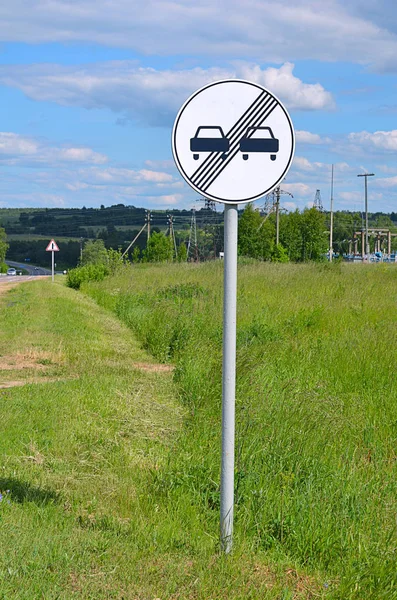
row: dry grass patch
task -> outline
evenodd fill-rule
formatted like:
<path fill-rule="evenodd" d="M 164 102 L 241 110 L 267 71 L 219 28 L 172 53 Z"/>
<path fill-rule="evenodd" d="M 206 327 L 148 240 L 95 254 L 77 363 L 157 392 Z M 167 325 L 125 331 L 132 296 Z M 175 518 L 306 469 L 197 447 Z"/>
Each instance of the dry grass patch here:
<path fill-rule="evenodd" d="M 7 355 L 0 356 L 0 371 L 21 370 L 30 369 L 42 371 L 51 366 L 62 364 L 65 361 L 61 350 L 54 352 L 50 352 L 39 350 L 32 348 L 25 351 Z"/>
<path fill-rule="evenodd" d="M 78 377 L 57 378 L 51 377 L 47 377 L 43 377 L 23 380 L 0 380 L 0 389 L 6 389 L 15 387 L 19 387 L 34 384 L 32 385 L 42 384 L 62 382 L 69 381 L 73 379 L 77 379 Z"/>
<path fill-rule="evenodd" d="M 169 364 L 151 363 L 134 362 L 133 367 L 143 371 L 150 372 L 171 372 L 174 370 L 174 366 Z"/>

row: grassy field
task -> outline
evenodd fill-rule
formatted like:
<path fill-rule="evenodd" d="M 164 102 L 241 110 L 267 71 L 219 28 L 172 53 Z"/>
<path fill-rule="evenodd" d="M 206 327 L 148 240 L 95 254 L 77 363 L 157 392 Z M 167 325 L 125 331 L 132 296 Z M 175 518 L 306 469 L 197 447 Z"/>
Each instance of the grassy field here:
<path fill-rule="evenodd" d="M 200 592 L 181 593 L 180 598 L 329 598 L 341 600 L 397 599 L 396 511 L 397 507 L 397 394 L 395 381 L 397 318 L 397 271 L 393 265 L 281 265 L 246 263 L 239 268 L 238 321 L 237 432 L 235 553 L 230 562 L 214 561 L 228 570 L 233 564 L 233 588 L 227 589 L 219 571 L 211 574 L 212 585 Z M 128 325 L 158 362 L 175 364 L 174 381 L 187 415 L 175 449 L 153 479 L 160 506 L 178 506 L 178 519 L 182 524 L 180 546 L 193 557 L 216 552 L 218 529 L 219 491 L 222 312 L 222 264 L 135 266 L 102 283 L 85 285 L 84 291 Z"/>
<path fill-rule="evenodd" d="M 68 289 L 60 282 L 39 281 L 18 285 L 0 296 L 0 380 L 1 422 L 0 525 L 4 542 L 0 556 L 0 599 L 58 599 L 213 600 L 222 599 L 307 600 L 396 600 L 397 396 L 395 382 L 397 315 L 397 269 L 392 265 L 279 265 L 248 263 L 239 266 L 236 499 L 235 543 L 233 554 L 225 559 L 218 551 L 222 314 L 222 264 L 198 265 L 136 265 L 100 283 L 84 285 L 84 294 Z"/>
<path fill-rule="evenodd" d="M 217 551 L 217 470 L 215 457 L 218 453 L 218 416 L 214 415 L 211 447 L 206 439 L 190 458 L 188 438 L 198 439 L 190 416 L 191 406 L 182 401 L 180 384 L 174 381 L 172 371 L 141 349 L 130 329 L 88 297 L 68 289 L 61 283 L 42 280 L 0 289 L 0 398 L 1 404 L 0 467 L 0 523 L 3 544 L 0 554 L 0 598 L 5 600 L 62 599 L 131 599 L 140 600 L 236 598 L 283 599 L 324 597 L 323 574 L 312 568 L 300 567 L 283 552 L 253 548 L 251 538 L 238 541 L 234 555 L 225 560 Z M 212 480 L 207 478 L 209 466 L 214 461 Z"/>

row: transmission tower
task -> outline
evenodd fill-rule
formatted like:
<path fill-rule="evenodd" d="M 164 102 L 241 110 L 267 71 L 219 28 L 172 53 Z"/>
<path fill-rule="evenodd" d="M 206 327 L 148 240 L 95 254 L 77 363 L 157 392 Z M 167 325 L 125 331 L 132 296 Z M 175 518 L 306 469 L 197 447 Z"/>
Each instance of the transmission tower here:
<path fill-rule="evenodd" d="M 208 210 L 216 212 L 216 205 L 215 201 L 206 198 L 204 199 L 205 203 L 205 209 Z"/>
<path fill-rule="evenodd" d="M 265 203 L 263 207 L 263 212 L 267 215 L 269 215 L 274 209 L 275 202 L 274 191 L 273 191 L 265 197 Z"/>
<path fill-rule="evenodd" d="M 324 211 L 323 210 L 323 207 L 321 197 L 320 189 L 317 189 L 315 194 L 315 198 L 313 206 L 315 208 L 320 212 Z"/>

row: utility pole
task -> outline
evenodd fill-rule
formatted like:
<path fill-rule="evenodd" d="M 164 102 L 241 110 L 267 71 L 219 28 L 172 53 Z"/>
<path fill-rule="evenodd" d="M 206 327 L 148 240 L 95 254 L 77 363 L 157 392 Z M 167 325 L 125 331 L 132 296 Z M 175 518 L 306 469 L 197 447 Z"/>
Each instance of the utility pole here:
<path fill-rule="evenodd" d="M 189 255 L 190 249 L 193 244 L 194 248 L 194 260 L 197 261 L 198 259 L 197 235 L 196 214 L 195 207 L 194 209 L 193 207 L 192 212 L 191 223 L 189 237 L 187 252 L 187 260 L 189 259 Z"/>
<path fill-rule="evenodd" d="M 139 237 L 146 227 L 147 224 L 146 219 L 144 224 L 138 233 L 133 240 L 129 245 L 125 251 L 123 253 L 121 257 L 122 259 L 126 255 L 135 242 Z"/>
<path fill-rule="evenodd" d="M 177 249 L 175 236 L 173 224 L 173 219 L 172 215 L 168 215 L 169 219 L 169 233 L 170 237 L 172 237 L 175 255 L 175 259 L 178 256 Z"/>
<path fill-rule="evenodd" d="M 280 186 L 278 186 L 275 191 L 276 199 L 276 210 L 275 208 L 276 214 L 276 246 L 280 245 L 279 244 L 279 217 L 280 197 L 281 193 Z"/>
<path fill-rule="evenodd" d="M 357 175 L 359 177 L 364 177 L 365 179 L 365 251 L 368 258 L 369 255 L 369 247 L 368 226 L 368 200 L 367 185 L 367 181 L 368 177 L 376 175 L 373 173 L 366 173 Z"/>
<path fill-rule="evenodd" d="M 150 239 L 150 235 L 151 231 L 150 228 L 151 212 L 150 210 L 147 210 L 146 213 L 147 232 L 147 241 L 148 243 Z"/>
<path fill-rule="evenodd" d="M 80 240 L 80 263 L 82 263 L 83 253 L 83 237 L 81 237 Z"/>
<path fill-rule="evenodd" d="M 330 262 L 332 262 L 333 258 L 333 194 L 334 172 L 334 166 L 332 163 L 331 178 L 331 189 L 330 210 L 330 243 L 329 258 Z"/>
<path fill-rule="evenodd" d="M 286 194 L 293 198 L 293 194 L 281 189 L 279 185 L 271 194 L 273 201 L 273 209 L 275 210 L 276 218 L 276 245 L 280 244 L 279 243 L 279 225 L 280 205 L 280 200 L 281 194 Z M 260 224 L 262 225 L 264 221 Z M 270 214 L 270 211 L 267 213 Z M 267 200 L 266 203 L 267 205 Z"/>

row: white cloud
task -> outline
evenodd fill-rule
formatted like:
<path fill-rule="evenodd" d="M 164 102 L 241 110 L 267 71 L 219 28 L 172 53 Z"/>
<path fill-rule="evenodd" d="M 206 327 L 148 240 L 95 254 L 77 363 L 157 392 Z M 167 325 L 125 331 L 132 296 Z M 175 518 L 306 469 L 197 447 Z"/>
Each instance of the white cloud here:
<path fill-rule="evenodd" d="M 308 144 L 319 145 L 323 144 L 330 143 L 331 139 L 327 137 L 323 139 L 319 134 L 315 134 L 307 131 L 301 130 L 296 130 L 295 133 L 297 143 Z"/>
<path fill-rule="evenodd" d="M 172 160 L 145 160 L 145 165 L 151 168 L 156 169 L 161 169 L 165 170 L 170 169 L 174 169 L 175 165 L 174 161 Z"/>
<path fill-rule="evenodd" d="M 104 63 L 91 64 L 82 66 L 69 66 L 50 64 L 0 66 L 0 84 L 18 88 L 32 100 L 53 102 L 66 106 L 80 106 L 86 108 L 109 109 L 130 119 L 146 122 L 152 125 L 170 125 L 183 101 L 195 90 L 212 81 L 230 78 L 248 78 L 267 87 L 285 102 L 288 108 L 308 110 L 333 109 L 334 103 L 333 96 L 318 83 L 311 84 L 305 83 L 293 74 L 294 64 L 286 63 L 277 69 L 272 67 L 266 69 L 240 62 L 229 68 L 214 67 L 207 69 L 197 68 L 182 70 L 158 70 L 138 67 L 134 61 L 111 61 Z"/>
<path fill-rule="evenodd" d="M 382 171 L 380 172 L 391 174 L 389 173 L 396 174 L 397 174 L 397 167 L 395 166 L 390 167 L 390 166 L 383 164 L 378 164 L 376 167 L 376 171 Z"/>
<path fill-rule="evenodd" d="M 293 162 L 293 166 L 300 170 L 305 171 L 309 171 L 311 172 L 319 169 L 323 169 L 325 166 L 329 166 L 319 162 L 311 162 L 307 159 L 304 157 L 299 156 L 295 156 Z"/>
<path fill-rule="evenodd" d="M 173 184 L 174 178 L 171 174 L 163 172 L 144 169 L 139 170 L 115 167 L 89 167 L 84 169 L 79 170 L 76 175 L 87 183 L 94 184 L 104 184 L 127 185 L 132 183 L 161 185 L 162 184 Z"/>
<path fill-rule="evenodd" d="M 261 84 L 268 89 L 285 102 L 290 109 L 303 109 L 310 110 L 329 109 L 334 108 L 335 104 L 331 93 L 326 91 L 319 83 L 313 84 L 304 83 L 299 79 L 293 75 L 294 64 L 287 62 L 278 69 L 272 67 L 262 70 L 258 65 L 254 66 L 248 66 L 240 65 L 241 77 Z"/>
<path fill-rule="evenodd" d="M 301 182 L 297 182 L 293 183 L 284 183 L 282 184 L 282 188 L 289 192 L 293 194 L 293 196 L 297 195 L 298 196 L 306 196 L 313 191 L 311 187 L 305 183 Z"/>
<path fill-rule="evenodd" d="M 397 187 L 397 175 L 393 177 L 385 178 L 381 178 L 377 179 L 377 184 L 381 187 L 388 188 Z"/>
<path fill-rule="evenodd" d="M 55 153 L 58 160 L 67 161 L 100 164 L 106 163 L 108 159 L 104 154 L 97 153 L 92 150 L 88 148 L 67 148 L 63 149 L 56 149 Z"/>
<path fill-rule="evenodd" d="M 155 205 L 164 207 L 173 206 L 180 204 L 184 198 L 182 194 L 169 194 L 171 195 L 155 196 L 150 196 L 146 197 L 146 200 Z"/>
<path fill-rule="evenodd" d="M 39 140 L 11 132 L 0 132 L 0 163 L 11 165 L 22 165 L 42 163 L 49 164 L 68 162 L 99 164 L 107 162 L 108 158 L 104 155 L 96 152 L 89 148 L 79 147 L 59 147 L 50 145 L 48 141 Z"/>
<path fill-rule="evenodd" d="M 351 203 L 352 202 L 362 202 L 363 200 L 363 194 L 357 191 L 342 191 L 338 192 L 338 198 L 345 200 Z"/>
<path fill-rule="evenodd" d="M 219 57 L 234 58 L 243 57 L 249 60 L 265 60 L 275 63 L 296 59 L 345 61 L 347 56 L 350 61 L 367 64 L 374 64 L 379 68 L 395 67 L 397 53 L 395 5 L 391 0 L 352 0 L 348 3 L 341 0 L 251 0 L 201 0 L 195 3 L 190 0 L 174 0 L 170 2 L 158 0 L 111 0 L 16 0 L 0 3 L 0 36 L 3 41 L 30 43 L 61 42 L 87 42 L 116 47 L 131 48 L 143 54 L 172 55 L 207 55 L 213 59 Z"/>
<path fill-rule="evenodd" d="M 0 154 L 5 155 L 12 156 L 16 156 L 33 155 L 37 153 L 38 149 L 38 144 L 32 140 L 28 138 L 22 136 L 11 132 L 0 132 Z"/>
<path fill-rule="evenodd" d="M 393 130 L 391 131 L 377 131 L 373 133 L 365 131 L 354 133 L 350 133 L 347 138 L 355 145 L 363 145 L 371 147 L 378 150 L 395 151 L 397 150 L 397 130 Z"/>

